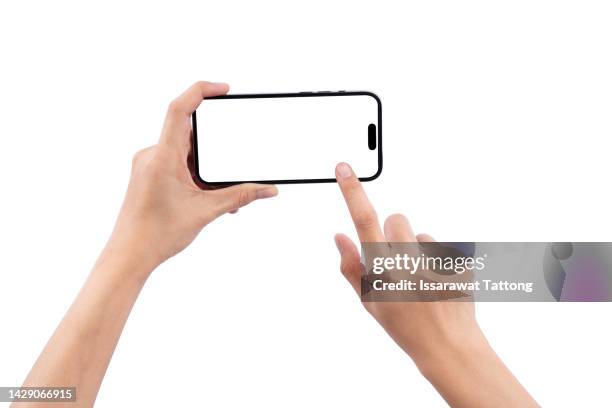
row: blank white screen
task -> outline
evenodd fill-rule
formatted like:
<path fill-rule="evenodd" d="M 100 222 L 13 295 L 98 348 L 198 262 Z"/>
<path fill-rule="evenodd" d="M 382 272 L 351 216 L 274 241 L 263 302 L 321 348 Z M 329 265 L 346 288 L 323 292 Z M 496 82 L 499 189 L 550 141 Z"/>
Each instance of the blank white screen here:
<path fill-rule="evenodd" d="M 349 162 L 359 177 L 369 177 L 376 174 L 378 167 L 378 148 L 372 151 L 368 147 L 368 125 L 375 124 L 379 132 L 378 113 L 378 104 L 375 98 L 369 95 L 338 95 L 327 96 L 221 99 L 204 100 L 196 112 L 199 175 L 206 182 L 321 179 L 334 178 L 334 166 L 340 161 Z"/>

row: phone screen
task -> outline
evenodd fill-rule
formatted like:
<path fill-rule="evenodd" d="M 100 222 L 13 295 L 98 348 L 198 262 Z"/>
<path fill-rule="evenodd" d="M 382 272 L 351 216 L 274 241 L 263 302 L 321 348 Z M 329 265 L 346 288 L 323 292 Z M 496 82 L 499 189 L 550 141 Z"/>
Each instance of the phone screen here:
<path fill-rule="evenodd" d="M 372 180 L 378 176 L 382 169 L 382 131 L 381 127 L 382 111 L 379 97 L 369 92 L 321 92 L 315 93 L 241 95 L 227 95 L 205 99 L 193 115 L 195 166 L 197 174 L 202 182 L 213 185 L 221 185 L 245 182 L 284 183 L 335 182 L 335 165 L 340 162 L 348 162 L 362 181 Z"/>

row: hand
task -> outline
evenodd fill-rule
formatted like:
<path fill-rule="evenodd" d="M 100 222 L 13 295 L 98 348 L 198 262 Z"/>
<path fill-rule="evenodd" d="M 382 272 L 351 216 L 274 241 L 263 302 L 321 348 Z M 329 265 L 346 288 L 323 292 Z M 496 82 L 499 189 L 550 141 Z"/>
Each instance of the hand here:
<path fill-rule="evenodd" d="M 364 307 L 381 325 L 394 340 L 413 360 L 424 375 L 452 407 L 531 407 L 537 404 L 506 367 L 487 342 L 475 319 L 474 304 L 469 301 L 451 301 L 407 302 L 391 301 L 387 302 L 364 302 Z M 376 213 L 369 201 L 359 181 L 348 164 L 342 163 L 336 167 L 336 177 L 354 223 L 360 242 L 433 242 L 432 238 L 424 234 L 415 236 L 407 219 L 401 214 L 392 215 L 384 222 L 384 234 L 379 225 Z M 346 235 L 336 234 L 335 241 L 341 256 L 341 271 L 357 293 L 361 294 L 361 273 L 360 253 L 357 247 Z"/>
<path fill-rule="evenodd" d="M 108 246 L 111 248 L 128 246 L 132 252 L 142 254 L 153 267 L 179 252 L 192 242 L 203 227 L 224 213 L 233 212 L 257 199 L 272 197 L 277 194 L 276 186 L 253 184 L 244 184 L 216 190 L 203 190 L 196 185 L 188 166 L 188 158 L 191 148 L 191 115 L 206 97 L 225 94 L 228 90 L 228 85 L 220 83 L 198 82 L 187 90 L 170 104 L 158 144 L 147 148 L 136 153 L 133 160 L 131 177 L 125 199 Z"/>
<path fill-rule="evenodd" d="M 442 347 L 450 347 L 449 343 L 471 341 L 478 338 L 481 334 L 475 318 L 474 306 L 472 302 L 367 302 L 363 304 L 368 312 L 378 321 L 399 346 L 419 364 Z M 384 234 L 380 227 L 376 213 L 359 181 L 348 164 L 342 163 L 337 166 L 336 173 L 339 185 L 346 202 L 361 242 L 433 242 L 432 238 L 425 234 L 415 235 L 406 217 L 400 214 L 394 214 L 387 218 L 384 224 Z M 354 243 L 345 234 L 337 234 L 335 238 L 336 244 L 341 255 L 341 270 L 343 274 L 360 296 L 361 268 L 360 252 Z"/>

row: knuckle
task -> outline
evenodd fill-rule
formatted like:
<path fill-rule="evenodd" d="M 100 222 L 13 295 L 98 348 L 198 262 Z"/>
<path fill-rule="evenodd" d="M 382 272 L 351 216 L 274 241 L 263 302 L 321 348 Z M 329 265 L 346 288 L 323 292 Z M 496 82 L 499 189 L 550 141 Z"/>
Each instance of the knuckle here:
<path fill-rule="evenodd" d="M 150 146 L 150 147 L 145 148 L 138 151 L 133 155 L 132 160 L 132 166 L 134 167 L 139 165 L 150 153 L 153 150 L 154 146 Z"/>
<path fill-rule="evenodd" d="M 168 113 L 171 114 L 178 114 L 182 112 L 182 106 L 181 102 L 177 99 L 174 100 L 169 103 L 168 108 Z"/>
<path fill-rule="evenodd" d="M 132 160 L 132 166 L 134 167 L 138 165 L 141 162 L 146 150 L 147 149 L 143 149 L 138 151 L 133 155 Z"/>
<path fill-rule="evenodd" d="M 240 190 L 236 196 L 236 202 L 235 209 L 240 208 L 246 205 L 252 201 L 251 196 L 252 198 L 252 193 L 247 190 Z"/>
<path fill-rule="evenodd" d="M 377 218 L 375 212 L 368 210 L 363 210 L 365 211 L 360 211 L 355 214 L 354 218 L 354 222 L 356 227 L 362 229 L 369 229 L 376 226 Z"/>
<path fill-rule="evenodd" d="M 135 153 L 132 158 L 132 166 L 134 167 L 140 162 L 141 158 L 141 152 L 143 151 L 139 151 Z"/>
<path fill-rule="evenodd" d="M 342 274 L 346 277 L 349 277 L 350 275 L 350 266 L 346 259 L 342 258 L 340 264 L 340 270 Z"/>
<path fill-rule="evenodd" d="M 193 86 L 194 87 L 202 89 L 202 90 L 207 88 L 210 84 L 210 82 L 206 81 L 198 81 L 194 83 Z"/>
<path fill-rule="evenodd" d="M 345 278 L 352 286 L 356 286 L 360 280 L 361 272 L 358 265 L 359 265 L 347 258 L 343 257 L 340 264 L 340 271 Z"/>

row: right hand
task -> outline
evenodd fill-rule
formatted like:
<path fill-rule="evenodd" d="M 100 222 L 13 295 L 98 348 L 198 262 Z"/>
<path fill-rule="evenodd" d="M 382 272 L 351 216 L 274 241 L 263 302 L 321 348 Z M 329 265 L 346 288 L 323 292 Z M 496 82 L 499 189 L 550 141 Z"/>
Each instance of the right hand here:
<path fill-rule="evenodd" d="M 488 343 L 476 321 L 473 301 L 367 302 L 363 303 L 368 312 L 374 317 L 394 340 L 414 361 L 424 376 L 428 379 L 451 407 L 538 407 L 537 403 L 522 386 L 502 362 Z M 433 238 L 423 234 L 415 236 L 407 219 L 401 214 L 391 215 L 384 224 L 384 233 L 381 229 L 375 212 L 356 176 L 348 164 L 342 163 L 336 167 L 336 177 L 354 223 L 361 242 L 432 242 Z M 341 257 L 341 271 L 360 296 L 361 274 L 360 254 L 355 244 L 345 235 L 337 234 L 335 238 Z"/>
<path fill-rule="evenodd" d="M 474 304 L 468 301 L 451 302 L 364 302 L 364 307 L 381 325 L 394 340 L 415 362 L 423 370 L 427 369 L 426 364 L 432 361 L 431 357 L 440 355 L 442 350 L 446 350 L 463 345 L 481 343 L 484 338 L 475 319 Z M 433 242 L 432 238 L 425 234 L 415 235 L 406 217 L 400 214 L 394 214 L 387 218 L 384 224 L 384 232 L 380 227 L 375 210 L 369 201 L 361 184 L 348 164 L 340 163 L 336 169 L 336 177 L 361 242 Z M 341 270 L 343 274 L 360 296 L 361 273 L 360 253 L 356 245 L 345 234 L 336 234 L 335 241 L 341 256 Z"/>

